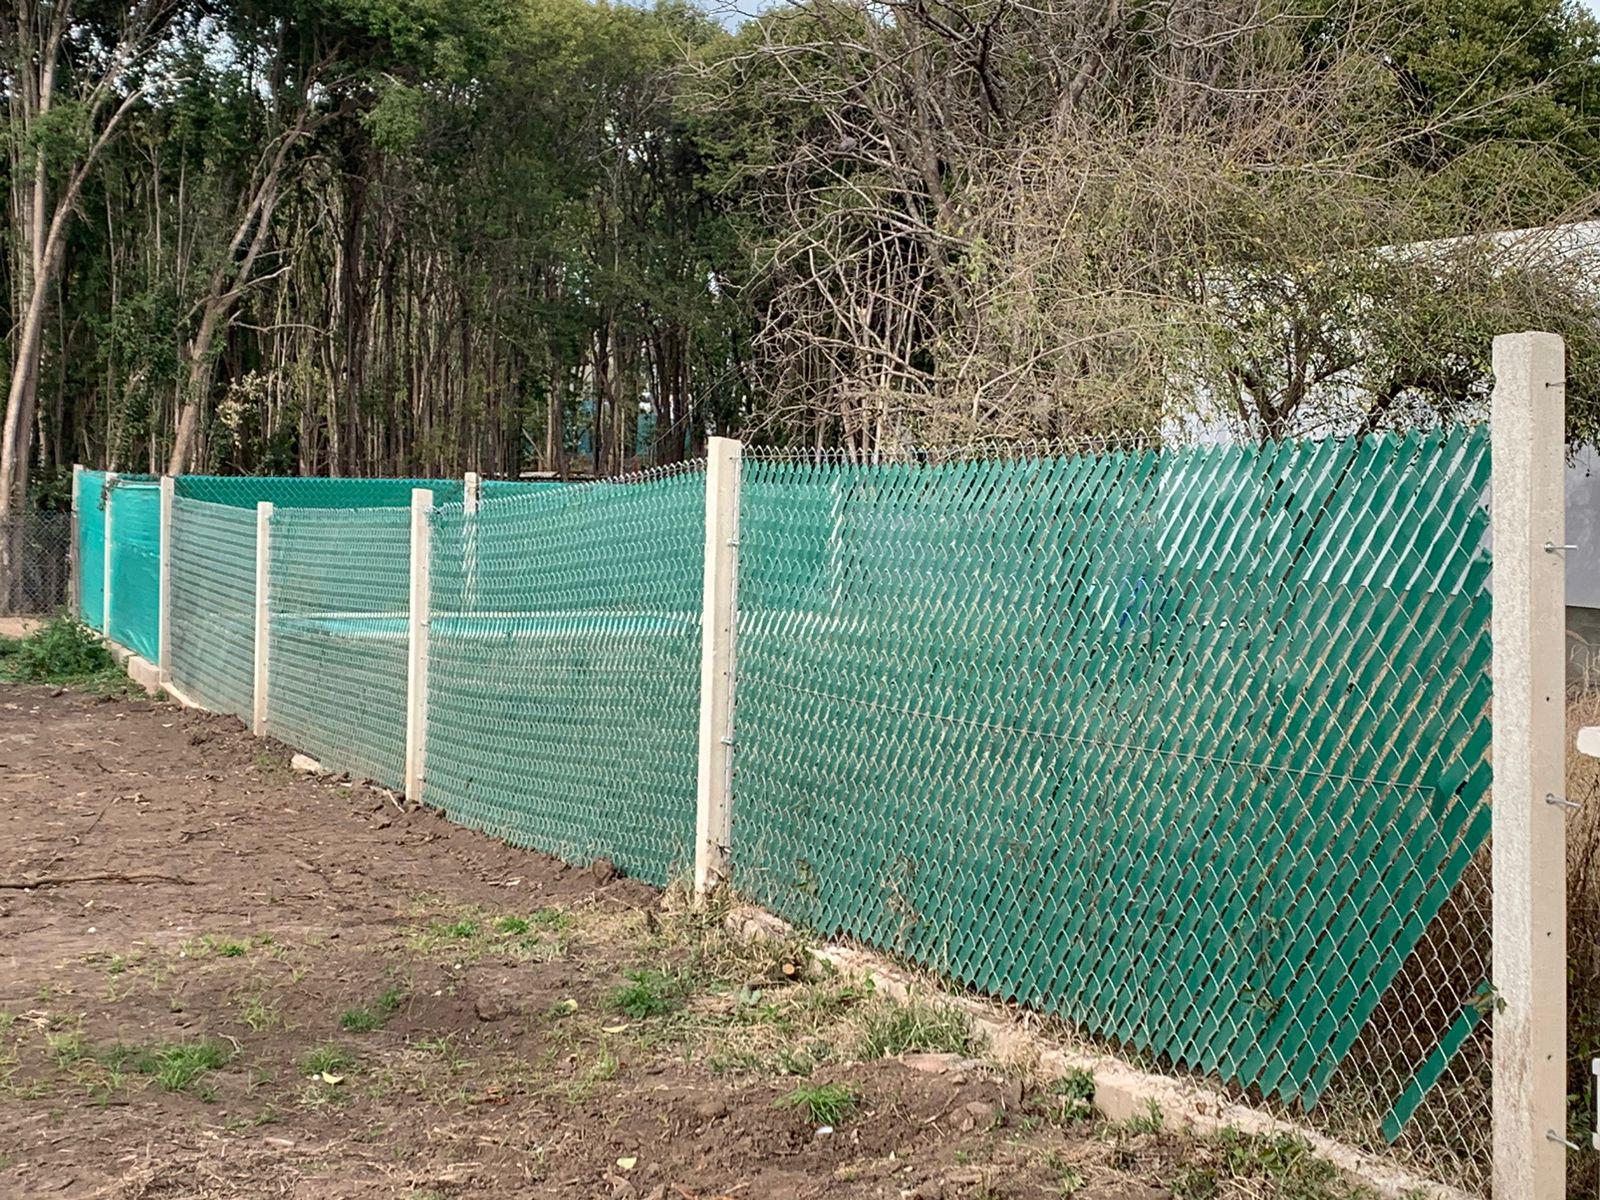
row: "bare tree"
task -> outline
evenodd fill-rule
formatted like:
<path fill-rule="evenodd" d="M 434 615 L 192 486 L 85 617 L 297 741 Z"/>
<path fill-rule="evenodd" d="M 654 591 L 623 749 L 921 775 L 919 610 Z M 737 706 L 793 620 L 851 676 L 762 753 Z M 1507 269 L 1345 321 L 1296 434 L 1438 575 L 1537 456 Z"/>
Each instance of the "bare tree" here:
<path fill-rule="evenodd" d="M 1407 147 L 1454 138 L 1497 99 L 1469 92 L 1442 115 L 1419 115 L 1400 93 L 1389 50 L 1403 30 L 1404 6 L 1351 2 L 1307 11 L 1283 0 L 1035 0 L 812 0 L 769 16 L 698 72 L 704 108 L 739 128 L 757 107 L 770 134 L 733 182 L 758 234 L 750 242 L 763 317 L 754 352 L 772 398 L 760 422 L 775 436 L 842 443 L 866 456 L 907 441 L 1074 437 L 1110 428 L 1156 427 L 1199 409 L 1253 437 L 1398 424 L 1470 405 L 1488 377 L 1485 352 L 1469 353 L 1459 331 L 1520 326 L 1535 314 L 1588 345 L 1600 343 L 1593 280 L 1529 243 L 1515 263 L 1476 234 L 1503 217 L 1488 207 L 1447 202 L 1448 188 L 1412 163 Z M 1513 181 L 1523 205 L 1559 221 L 1590 216 L 1593 197 L 1575 204 L 1533 174 Z M 1394 253 L 1394 246 L 1453 236 L 1449 254 Z M 1451 313 L 1427 301 L 1448 294 Z"/>

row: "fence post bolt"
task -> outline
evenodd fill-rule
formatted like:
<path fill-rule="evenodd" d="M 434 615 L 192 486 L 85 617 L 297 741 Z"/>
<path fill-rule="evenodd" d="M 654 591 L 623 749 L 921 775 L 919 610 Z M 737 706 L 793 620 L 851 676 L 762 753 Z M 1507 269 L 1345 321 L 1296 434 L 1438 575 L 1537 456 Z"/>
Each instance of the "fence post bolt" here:
<path fill-rule="evenodd" d="M 1493 345 L 1492 459 L 1493 901 L 1493 982 L 1502 1005 L 1493 1018 L 1493 1167 L 1495 1200 L 1558 1200 L 1565 1195 L 1566 1067 L 1566 895 L 1565 813 L 1544 799 L 1565 794 L 1564 559 L 1547 549 L 1564 546 L 1564 401 L 1560 383 L 1564 378 L 1564 345 L 1554 333 L 1529 332 L 1497 336 Z"/>
<path fill-rule="evenodd" d="M 111 639 L 113 582 L 113 549 L 114 541 L 112 524 L 113 508 L 112 499 L 119 474 L 115 472 L 107 472 L 98 502 L 103 506 L 104 515 L 102 533 L 102 581 L 101 632 L 107 639 Z"/>
<path fill-rule="evenodd" d="M 731 781 L 733 730 L 733 697 L 736 649 L 739 500 L 742 445 L 735 439 L 715 437 L 709 440 L 707 451 L 705 540 L 700 716 L 697 791 L 697 830 L 695 860 L 695 896 L 704 898 L 728 878 L 731 835 Z"/>
<path fill-rule="evenodd" d="M 428 489 L 413 489 L 411 502 L 406 740 L 404 786 L 405 796 L 414 803 L 420 802 L 425 772 L 427 724 L 428 658 L 430 587 L 430 516 L 433 506 L 433 492 Z"/>
<path fill-rule="evenodd" d="M 160 483 L 158 629 L 158 680 L 163 688 L 171 683 L 170 629 L 171 621 L 172 516 L 175 491 L 175 478 L 169 475 L 162 475 Z"/>
<path fill-rule="evenodd" d="M 265 736 L 267 728 L 268 703 L 269 655 L 270 528 L 274 505 L 270 502 L 261 501 L 256 506 L 256 554 L 252 733 L 258 736 Z"/>

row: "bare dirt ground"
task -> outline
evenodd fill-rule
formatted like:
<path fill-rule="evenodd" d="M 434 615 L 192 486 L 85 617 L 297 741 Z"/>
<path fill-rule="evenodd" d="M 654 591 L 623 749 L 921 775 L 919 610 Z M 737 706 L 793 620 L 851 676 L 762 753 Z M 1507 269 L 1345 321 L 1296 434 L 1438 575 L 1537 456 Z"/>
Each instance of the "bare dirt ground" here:
<path fill-rule="evenodd" d="M 1292 1146 L 1185 1140 L 1090 1118 L 1083 1079 L 1043 1087 L 987 1061 L 946 1009 L 897 1006 L 808 966 L 802 948 L 735 942 L 714 915 L 693 915 L 651 887 L 498 844 L 361 784 L 295 776 L 285 749 L 249 738 L 235 722 L 144 700 L 108 700 L 42 687 L 0 686 L 0 1197 L 586 1197 L 697 1200 L 821 1197 L 1084 1197 L 1090 1200 L 1359 1195 Z"/>

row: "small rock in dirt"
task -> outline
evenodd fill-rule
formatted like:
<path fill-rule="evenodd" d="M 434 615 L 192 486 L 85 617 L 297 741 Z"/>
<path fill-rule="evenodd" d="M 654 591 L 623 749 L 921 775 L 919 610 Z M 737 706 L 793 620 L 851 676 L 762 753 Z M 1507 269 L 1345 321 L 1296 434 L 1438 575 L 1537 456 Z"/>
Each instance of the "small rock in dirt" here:
<path fill-rule="evenodd" d="M 596 886 L 604 886 L 621 877 L 621 872 L 609 858 L 601 857 L 595 859 L 587 870 Z"/>
<path fill-rule="evenodd" d="M 327 773 L 319 761 L 307 755 L 300 753 L 295 753 L 290 760 L 290 766 L 293 770 L 304 773 L 322 775 Z"/>
<path fill-rule="evenodd" d="M 988 1128 L 994 1124 L 999 1114 L 999 1109 L 993 1104 L 982 1101 L 971 1101 L 959 1111 L 960 1127 L 964 1132 L 978 1128 Z"/>
<path fill-rule="evenodd" d="M 479 1020 L 486 1022 L 495 1022 L 503 1019 L 512 1013 L 512 1008 L 504 997 L 490 994 L 477 997 L 474 1001 L 474 1011 Z"/>
<path fill-rule="evenodd" d="M 1001 1080 L 1000 1087 L 1001 1105 L 1007 1111 L 1015 1111 L 1021 1107 L 1023 1096 L 1023 1085 L 1020 1077 Z"/>
<path fill-rule="evenodd" d="M 1172 1200 L 1173 1193 L 1165 1188 L 1152 1186 L 1137 1180 L 1122 1180 L 1094 1185 L 1078 1194 L 1085 1200 Z"/>
<path fill-rule="evenodd" d="M 953 1053 L 920 1052 L 903 1055 L 902 1062 L 911 1069 L 931 1074 L 943 1074 L 955 1069 L 965 1061 L 961 1055 Z"/>
<path fill-rule="evenodd" d="M 276 1137 L 267 1137 L 263 1139 L 264 1144 L 277 1148 L 284 1149 L 291 1149 L 296 1143 L 291 1139 Z"/>
<path fill-rule="evenodd" d="M 728 1112 L 728 1105 L 724 1099 L 717 1097 L 712 1097 L 701 1102 L 696 1109 L 696 1115 L 703 1120 L 715 1120 L 726 1116 Z"/>

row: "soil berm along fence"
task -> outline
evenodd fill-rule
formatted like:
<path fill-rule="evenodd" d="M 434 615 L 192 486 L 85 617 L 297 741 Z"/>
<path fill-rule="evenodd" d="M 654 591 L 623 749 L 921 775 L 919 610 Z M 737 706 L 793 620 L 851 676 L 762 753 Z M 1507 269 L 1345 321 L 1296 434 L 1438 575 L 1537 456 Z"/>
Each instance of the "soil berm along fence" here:
<path fill-rule="evenodd" d="M 854 937 L 977 991 L 1064 1018 L 1073 1033 L 1149 1069 L 1185 1074 L 1473 1195 L 1560 1197 L 1569 1148 L 1564 936 L 1562 346 L 1551 334 L 1498 338 L 1491 423 L 1368 438 L 1239 445 L 1128 444 L 1039 452 L 933 452 L 875 463 L 810 452 L 761 452 L 713 438 L 707 461 L 615 482 L 547 486 L 416 480 L 133 478 L 80 470 L 75 481 L 77 607 L 86 621 L 154 664 L 170 692 L 504 839 L 581 863 L 603 856 L 640 879 L 733 890 L 809 931 Z"/>

